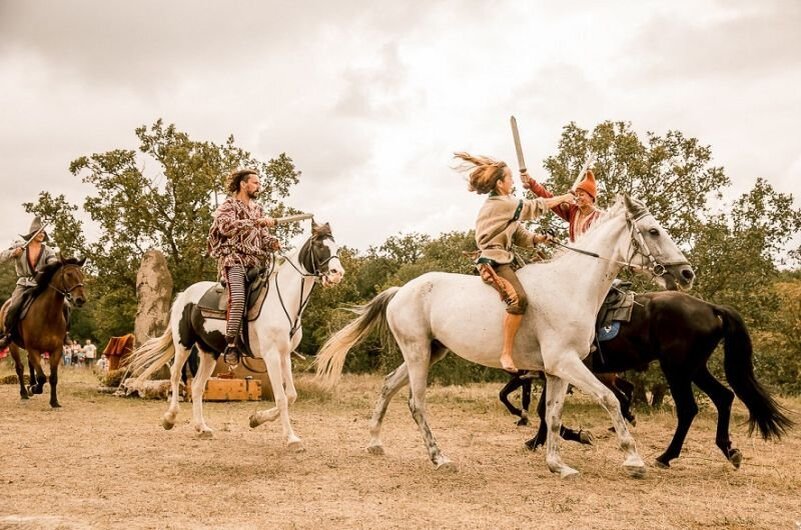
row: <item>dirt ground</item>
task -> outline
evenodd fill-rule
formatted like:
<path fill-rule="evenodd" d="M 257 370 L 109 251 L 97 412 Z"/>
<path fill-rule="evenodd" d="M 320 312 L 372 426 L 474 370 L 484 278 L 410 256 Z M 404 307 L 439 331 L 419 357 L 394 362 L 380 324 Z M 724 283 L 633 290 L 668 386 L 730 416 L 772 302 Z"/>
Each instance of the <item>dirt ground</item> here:
<path fill-rule="evenodd" d="M 734 444 L 745 453 L 742 468 L 735 471 L 714 446 L 714 413 L 706 403 L 690 432 L 682 456 L 667 470 L 652 465 L 671 437 L 675 419 L 671 411 L 642 415 L 633 431 L 640 453 L 649 465 L 646 479 L 630 479 L 621 468 L 623 458 L 601 409 L 579 394 L 569 397 L 564 416 L 567 423 L 592 430 L 597 439 L 593 447 L 562 443 L 563 459 L 582 473 L 577 479 L 564 482 L 547 470 L 542 452 L 530 453 L 522 445 L 532 434 L 532 427 L 518 427 L 497 400 L 498 385 L 429 388 L 429 421 L 442 449 L 458 466 L 458 472 L 434 471 L 405 403 L 405 392 L 391 404 L 384 427 L 385 457 L 366 453 L 368 419 L 381 382 L 380 377 L 346 376 L 333 396 L 319 393 L 303 375 L 299 377 L 300 398 L 291 410 L 295 430 L 303 439 L 305 452 L 295 453 L 285 449 L 278 421 L 250 430 L 247 419 L 254 409 L 272 406 L 267 402 L 207 403 L 206 419 L 216 431 L 213 440 L 198 440 L 190 423 L 191 404 L 183 404 L 176 428 L 166 432 L 159 424 L 167 402 L 118 398 L 96 392 L 97 382 L 86 370 L 62 372 L 60 399 L 63 408 L 51 411 L 46 394 L 22 403 L 16 385 L 0 385 L 0 486 L 0 528 L 360 528 L 800 528 L 801 520 L 801 436 L 796 429 L 779 444 L 746 438 L 744 407 L 737 401 L 732 428 Z M 801 399 L 782 399 L 798 421 Z"/>

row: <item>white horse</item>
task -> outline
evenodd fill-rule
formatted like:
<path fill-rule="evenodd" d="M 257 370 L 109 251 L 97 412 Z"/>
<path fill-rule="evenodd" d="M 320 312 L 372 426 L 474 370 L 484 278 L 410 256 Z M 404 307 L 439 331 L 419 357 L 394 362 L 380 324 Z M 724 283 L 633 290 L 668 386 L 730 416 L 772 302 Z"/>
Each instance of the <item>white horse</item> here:
<path fill-rule="evenodd" d="M 268 278 L 269 290 L 256 318 L 248 322 L 246 318 L 243 324 L 248 326 L 249 342 L 254 355 L 264 360 L 275 399 L 275 408 L 251 414 L 249 426 L 254 427 L 281 416 L 283 431 L 288 447 L 297 450 L 302 450 L 301 439 L 293 432 L 287 408 L 297 399 L 297 392 L 294 386 L 290 354 L 300 342 L 302 337 L 301 316 L 315 283 L 319 280 L 324 286 L 339 283 L 345 272 L 338 255 L 338 249 L 328 224 L 318 225 L 313 223 L 311 237 L 297 250 L 292 251 Z M 213 432 L 203 418 L 203 392 L 221 351 L 225 348 L 225 319 L 206 318 L 197 306 L 200 299 L 216 283 L 212 282 L 198 282 L 179 294 L 173 304 L 167 329 L 161 337 L 151 339 L 131 354 L 129 364 L 133 373 L 138 375 L 137 381 L 142 382 L 174 358 L 171 370 L 171 401 L 161 423 L 166 430 L 174 426 L 178 409 L 178 390 L 183 367 L 194 344 L 201 352 L 198 371 L 192 383 L 192 400 L 194 425 L 201 437 L 211 437 Z"/>
<path fill-rule="evenodd" d="M 619 403 L 610 390 L 598 381 L 581 360 L 589 354 L 597 313 L 613 280 L 625 264 L 652 275 L 665 287 L 686 287 L 692 284 L 693 272 L 680 250 L 641 202 L 622 196 L 608 212 L 575 244 L 579 251 L 565 251 L 551 261 L 526 265 L 517 273 L 528 294 L 529 305 L 515 342 L 513 358 L 518 369 L 545 371 L 548 386 L 546 415 L 548 426 L 546 463 L 551 471 L 566 477 L 579 473 L 562 462 L 558 449 L 562 406 L 569 383 L 598 400 L 609 413 L 625 454 L 624 467 L 633 476 L 642 477 L 646 470 L 621 414 Z M 502 341 L 501 331 L 505 307 L 494 290 L 475 276 L 434 272 L 422 275 L 401 287 L 387 289 L 356 311 L 361 315 L 329 338 L 318 354 L 317 378 L 325 384 L 332 385 L 340 375 L 347 352 L 376 325 L 383 327 L 387 324 L 403 355 L 404 363 L 387 376 L 370 423 L 371 440 L 367 449 L 374 454 L 384 454 L 379 432 L 391 397 L 406 383 L 410 383 L 409 408 L 421 431 L 431 459 L 437 468 L 456 468 L 440 450 L 426 420 L 425 394 L 429 367 L 450 351 L 472 362 L 498 368 Z"/>

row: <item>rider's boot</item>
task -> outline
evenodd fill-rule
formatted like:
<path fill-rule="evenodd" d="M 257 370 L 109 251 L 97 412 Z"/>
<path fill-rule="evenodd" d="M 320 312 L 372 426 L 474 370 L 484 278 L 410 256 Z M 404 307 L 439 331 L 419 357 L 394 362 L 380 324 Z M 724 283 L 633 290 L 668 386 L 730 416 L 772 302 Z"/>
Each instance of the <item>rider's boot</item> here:
<path fill-rule="evenodd" d="M 223 353 L 223 359 L 226 364 L 232 369 L 236 367 L 239 363 L 241 355 L 239 349 L 236 344 L 236 339 L 234 339 L 229 341 Z"/>
<path fill-rule="evenodd" d="M 11 337 L 10 333 L 0 333 L 0 350 L 4 349 L 9 345 L 11 341 Z"/>
<path fill-rule="evenodd" d="M 512 352 L 516 335 L 522 321 L 523 315 L 519 314 L 506 313 L 504 321 L 503 334 L 503 351 L 500 360 L 501 367 L 508 372 L 517 372 L 518 370 L 512 359 Z"/>

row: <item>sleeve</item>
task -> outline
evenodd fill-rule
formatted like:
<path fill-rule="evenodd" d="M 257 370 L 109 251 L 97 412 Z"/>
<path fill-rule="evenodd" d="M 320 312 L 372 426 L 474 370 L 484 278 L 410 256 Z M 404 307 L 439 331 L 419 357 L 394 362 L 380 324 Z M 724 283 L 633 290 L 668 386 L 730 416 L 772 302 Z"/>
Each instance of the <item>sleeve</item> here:
<path fill-rule="evenodd" d="M 534 233 L 528 230 L 519 223 L 516 229 L 512 236 L 512 241 L 514 245 L 521 247 L 525 247 L 527 248 L 535 246 L 533 242 Z"/>
<path fill-rule="evenodd" d="M 534 179 L 529 177 L 529 188 L 536 196 L 544 198 L 549 198 L 554 197 L 552 193 Z"/>
<path fill-rule="evenodd" d="M 552 198 L 554 195 L 542 185 L 532 178 L 529 178 L 529 186 L 531 191 L 537 196 L 543 198 Z M 569 221 L 569 205 L 561 204 L 551 209 L 554 213 L 566 221 Z"/>
<path fill-rule="evenodd" d="M 547 213 L 548 209 L 543 198 L 536 198 L 538 199 L 530 200 L 526 199 L 522 201 L 523 208 L 519 217 L 519 220 L 533 220 Z"/>
<path fill-rule="evenodd" d="M 221 205 L 213 222 L 214 229 L 220 234 L 228 238 L 232 237 L 243 231 L 248 231 L 256 227 L 253 220 L 249 219 L 238 219 L 234 208 L 230 203 Z"/>
<path fill-rule="evenodd" d="M 18 239 L 15 240 L 10 248 L 0 251 L 0 263 L 3 263 L 12 259 L 13 259 L 12 254 L 13 251 L 24 243 L 24 241 Z"/>

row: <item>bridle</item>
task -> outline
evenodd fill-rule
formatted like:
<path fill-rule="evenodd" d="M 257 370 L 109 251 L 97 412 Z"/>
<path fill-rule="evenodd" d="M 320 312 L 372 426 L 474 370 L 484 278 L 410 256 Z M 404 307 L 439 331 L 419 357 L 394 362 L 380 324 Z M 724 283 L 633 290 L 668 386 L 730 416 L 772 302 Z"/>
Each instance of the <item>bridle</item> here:
<path fill-rule="evenodd" d="M 649 272 L 656 277 L 661 277 L 667 273 L 667 267 L 679 265 L 691 265 L 686 260 L 661 263 L 659 262 L 649 248 L 641 231 L 637 224 L 639 220 L 650 214 L 647 210 L 643 210 L 635 216 L 627 212 L 626 215 L 626 221 L 629 228 L 629 250 L 627 253 L 628 257 L 624 261 L 611 259 L 592 252 L 565 245 L 559 242 L 554 240 L 554 244 L 571 251 L 589 256 L 594 258 L 616 263 L 630 270 L 638 269 Z M 639 254 L 649 265 L 636 265 L 632 262 Z"/>
<path fill-rule="evenodd" d="M 279 251 L 280 255 L 290 264 L 301 277 L 301 289 L 298 308 L 294 321 L 287 309 L 281 293 L 278 281 L 278 274 L 274 274 L 274 282 L 279 301 L 290 324 L 290 340 L 296 334 L 300 326 L 300 318 L 311 297 L 312 292 L 320 280 L 324 280 L 328 274 L 328 263 L 332 260 L 339 257 L 339 251 L 321 261 L 317 262 L 317 258 L 313 248 L 312 238 L 302 246 L 297 256 L 308 246 L 310 255 L 311 271 L 305 272 L 295 265 L 291 259 L 282 252 Z M 304 296 L 304 279 L 311 277 L 315 279 L 309 292 Z M 327 235 L 319 239 L 329 239 L 334 240 L 332 236 Z"/>
<path fill-rule="evenodd" d="M 689 261 L 683 260 L 666 262 L 660 263 L 656 258 L 646 243 L 645 238 L 637 223 L 637 221 L 650 214 L 646 209 L 634 217 L 627 213 L 626 215 L 627 223 L 630 227 L 630 240 L 629 249 L 632 251 L 626 261 L 626 265 L 630 270 L 636 267 L 649 272 L 656 277 L 663 277 L 667 272 L 667 267 L 689 265 Z M 649 263 L 645 266 L 636 266 L 631 263 L 638 254 L 645 260 Z"/>
<path fill-rule="evenodd" d="M 84 283 L 80 282 L 68 288 L 64 288 L 60 289 L 54 285 L 55 281 L 55 278 L 49 282 L 48 286 L 64 297 L 67 301 L 72 301 L 72 292 L 76 289 L 84 287 Z M 80 265 L 74 264 L 66 264 L 68 265 L 63 265 L 57 274 L 61 274 L 60 284 L 64 285 L 65 281 L 64 277 L 66 269 L 69 267 L 73 267 L 80 270 Z"/>

